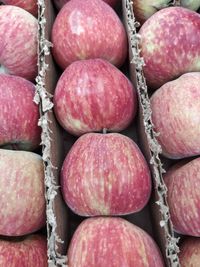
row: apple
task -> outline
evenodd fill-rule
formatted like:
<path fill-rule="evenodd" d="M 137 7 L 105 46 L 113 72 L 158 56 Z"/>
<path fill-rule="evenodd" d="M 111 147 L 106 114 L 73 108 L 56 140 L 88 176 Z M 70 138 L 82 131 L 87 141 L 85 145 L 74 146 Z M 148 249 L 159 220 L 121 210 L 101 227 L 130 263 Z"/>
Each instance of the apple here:
<path fill-rule="evenodd" d="M 186 8 L 188 8 L 192 10 L 197 11 L 200 7 L 200 0 L 180 0 L 181 7 L 182 6 Z"/>
<path fill-rule="evenodd" d="M 140 36 L 140 41 L 141 57 L 143 57 L 145 64 L 144 69 L 144 73 L 148 86 L 152 89 L 156 89 L 168 82 L 180 76 L 185 73 L 190 72 L 200 71 L 200 49 L 199 51 L 200 43 L 200 14 L 190 10 L 180 7 L 168 7 L 157 12 L 144 23 L 139 32 Z"/>
<path fill-rule="evenodd" d="M 199 267 L 200 259 L 200 238 L 198 238 L 190 237 L 183 241 L 183 242 L 180 247 L 180 251 L 179 256 L 181 267 Z"/>
<path fill-rule="evenodd" d="M 117 66 L 123 65 L 127 55 L 127 36 L 123 25 L 119 18 L 113 9 L 101 0 L 71 0 L 63 7 L 57 16 L 53 26 L 52 32 L 53 54 L 55 59 L 62 69 L 64 69 L 71 63 L 78 60 L 96 58 L 102 58 Z"/>
<path fill-rule="evenodd" d="M 37 74 L 37 30 L 38 26 L 37 19 L 28 12 L 19 7 L 7 5 L 1 5 L 0 8 L 0 73 L 3 73 L 15 75 L 25 78 L 29 80 L 34 80 Z"/>
<path fill-rule="evenodd" d="M 142 25 L 145 21 L 155 13 L 160 10 L 169 6 L 173 3 L 172 2 L 171 0 L 134 0 L 133 3 L 133 9 L 136 20 Z M 200 5 L 200 0 L 180 0 L 180 6 L 190 9 L 195 11 L 199 9 Z"/>
<path fill-rule="evenodd" d="M 0 135 L 0 145 L 3 146 L 8 145 L 13 148 L 25 150 L 32 150 L 38 147 L 40 142 L 40 138 L 41 130 L 38 124 L 39 116 L 39 108 L 33 101 L 34 96 L 35 92 L 35 88 L 34 84 L 20 77 L 4 74 L 0 74 Z"/>
<path fill-rule="evenodd" d="M 61 172 L 61 186 L 64 198 L 68 206 L 76 213 L 82 216 L 111 215 L 123 215 L 133 213 L 141 210 L 147 203 L 149 199 L 151 191 L 151 178 L 148 166 L 139 148 L 129 137 L 116 133 L 105 134 L 89 133 L 80 137 L 75 143 L 66 157 Z"/>
<path fill-rule="evenodd" d="M 0 239 L 0 266 L 11 267 L 46 267 L 48 266 L 47 255 L 47 242 L 45 237 L 41 235 L 32 235 L 25 237 L 18 241 L 19 240 L 8 241 Z"/>
<path fill-rule="evenodd" d="M 61 9 L 68 1 L 69 3 L 69 0 L 54 0 L 54 3 L 57 8 L 57 9 Z M 105 2 L 111 6 L 114 7 L 117 5 L 118 2 L 119 4 L 120 0 L 102 0 Z"/>
<path fill-rule="evenodd" d="M 97 131 L 101 131 L 105 128 L 111 131 L 120 131 L 124 129 L 128 126 L 135 116 L 137 107 L 137 99 L 136 92 L 131 83 L 123 73 L 107 61 L 100 59 L 91 59 L 87 60 L 77 61 L 73 63 L 64 71 L 57 84 L 54 96 L 54 110 L 58 120 L 64 129 L 73 134 L 78 136 L 87 132 Z"/>
<path fill-rule="evenodd" d="M 166 7 L 170 4 L 171 0 L 137 0 L 133 1 L 133 9 L 136 20 L 142 24 L 150 17 L 159 10 Z"/>
<path fill-rule="evenodd" d="M 200 138 L 199 140 L 200 132 L 200 92 L 200 72 L 194 72 L 182 75 L 181 77 L 164 85 L 153 94 L 150 101 L 151 101 L 152 118 L 155 130 L 160 134 L 157 138 L 163 150 L 163 154 L 167 157 L 176 159 L 199 155 L 200 153 Z"/>
<path fill-rule="evenodd" d="M 38 12 L 37 0 L 1 0 L 2 3 L 9 5 L 17 6 L 24 9 L 25 10 L 29 12 L 34 16 L 36 17 Z"/>
<path fill-rule="evenodd" d="M 199 157 L 186 163 L 182 162 L 168 170 L 164 178 L 166 185 L 168 190 L 167 199 L 169 206 L 170 214 L 173 225 L 176 232 L 187 235 L 195 236 L 200 237 L 200 175 L 200 157 Z"/>
<path fill-rule="evenodd" d="M 45 225 L 45 211 L 44 180 L 44 171 L 43 162 L 41 156 L 32 152 L 22 151 L 17 151 L 0 149 L 0 204 L 0 235 L 11 236 L 19 236 L 35 232 Z"/>
<path fill-rule="evenodd" d="M 96 218 L 90 218 L 85 220 L 79 225 L 72 238 L 68 251 L 68 266 L 71 267 L 103 267 L 107 266 L 112 267 L 145 267 L 164 267 L 164 263 L 159 250 L 155 242 L 145 231 L 138 227 L 121 218 L 103 217 Z"/>

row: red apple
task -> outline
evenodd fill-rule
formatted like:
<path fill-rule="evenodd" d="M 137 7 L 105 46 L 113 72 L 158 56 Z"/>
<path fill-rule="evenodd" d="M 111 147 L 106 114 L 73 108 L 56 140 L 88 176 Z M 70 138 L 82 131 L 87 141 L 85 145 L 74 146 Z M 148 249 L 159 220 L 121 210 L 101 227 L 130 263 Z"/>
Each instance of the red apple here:
<path fill-rule="evenodd" d="M 200 115 L 200 73 L 194 73 L 183 74 L 181 77 L 176 80 L 167 83 L 154 93 L 151 99 L 152 120 L 156 131 L 160 133 L 158 140 L 162 147 L 163 153 L 166 156 L 170 158 L 181 158 L 188 157 L 200 154 Z"/>
<path fill-rule="evenodd" d="M 33 102 L 35 91 L 35 86 L 30 82 L 20 77 L 13 76 L 4 74 L 0 74 L 0 122 L 1 120 L 0 129 L 0 145 L 10 145 L 18 149 L 27 150 L 31 150 L 35 148 L 39 145 L 40 141 L 40 136 L 41 130 L 38 124 L 39 116 L 39 109 L 37 105 Z"/>
<path fill-rule="evenodd" d="M 150 17 L 155 13 L 160 10 L 171 5 L 173 1 L 169 0 L 134 0 L 133 3 L 133 9 L 136 20 L 140 22 L 140 24 L 142 24 Z M 180 0 L 180 4 L 181 6 L 195 11 L 199 9 L 200 5 L 200 0 Z"/>
<path fill-rule="evenodd" d="M 185 240 L 184 241 L 180 247 L 180 252 L 179 256 L 181 267 L 199 267 L 200 261 L 200 238 L 189 238 Z"/>
<path fill-rule="evenodd" d="M 5 73 L 20 76 L 29 80 L 34 80 L 37 74 L 37 27 L 38 29 L 37 19 L 29 13 L 21 8 L 15 6 L 3 5 L 0 8 L 0 73 Z"/>
<path fill-rule="evenodd" d="M 0 240 L 0 266 L 5 267 L 46 267 L 48 266 L 47 257 L 47 245 L 46 238 L 42 236 L 38 235 L 31 235 L 20 240 L 10 241 Z"/>
<path fill-rule="evenodd" d="M 127 55 L 127 39 L 124 27 L 114 10 L 101 0 L 71 0 L 60 11 L 54 23 L 52 32 L 53 52 L 55 59 L 62 69 L 64 69 L 71 63 L 78 60 L 94 58 L 103 58 L 118 66 L 122 65 Z"/>
<path fill-rule="evenodd" d="M 83 216 L 110 215 L 120 215 L 129 214 L 141 210 L 147 203 L 149 199 L 151 191 L 151 178 L 148 166 L 139 148 L 131 139 L 123 135 L 115 133 L 111 134 L 106 134 L 90 133 L 84 135 L 78 139 L 69 152 L 64 162 L 61 173 L 61 182 L 64 199 L 70 208 L 76 213 Z"/>
<path fill-rule="evenodd" d="M 45 207 L 44 184 L 44 171 L 42 157 L 32 152 L 20 151 L 16 151 L 0 149 L 0 171 L 1 175 L 0 182 L 0 231 L 0 235 L 11 236 L 19 236 L 34 232 L 44 226 L 45 222 Z"/>
<path fill-rule="evenodd" d="M 169 7 L 159 11 L 152 16 L 144 23 L 139 32 L 141 37 L 140 41 L 141 55 L 143 58 L 145 63 L 144 70 L 144 74 L 146 78 L 148 86 L 155 90 L 167 82 L 174 79 L 187 72 L 200 71 L 200 49 L 199 51 L 200 43 L 200 14 L 190 10 L 180 7 Z"/>
<path fill-rule="evenodd" d="M 103 217 L 91 218 L 82 222 L 77 229 L 71 241 L 68 252 L 68 267 L 103 267 L 107 266 L 112 267 L 126 267 L 165 267 L 159 250 L 153 239 L 144 231 L 138 227 L 121 218 Z"/>
<path fill-rule="evenodd" d="M 60 123 L 66 130 L 75 135 L 80 135 L 87 132 L 97 131 L 101 131 L 105 128 L 111 131 L 120 131 L 126 128 L 133 119 L 136 113 L 137 105 L 137 99 L 136 92 L 132 85 L 125 75 L 114 66 L 107 62 L 101 59 L 92 59 L 74 62 L 66 69 L 59 80 L 55 90 L 54 101 L 55 108 L 54 108 L 57 118 Z"/>
<path fill-rule="evenodd" d="M 64 5 L 65 4 L 70 1 L 68 0 L 54 0 L 54 4 L 56 5 L 57 9 L 61 9 Z M 117 5 L 118 2 L 119 4 L 120 0 L 102 0 L 105 2 L 111 6 L 114 7 Z"/>
<path fill-rule="evenodd" d="M 35 16 L 37 16 L 38 11 L 37 0 L 0 0 L 5 4 L 10 5 L 17 6 L 21 8 L 22 8 L 30 13 Z"/>
<path fill-rule="evenodd" d="M 168 190 L 168 201 L 172 223 L 173 223 L 175 231 L 187 235 L 196 236 L 200 236 L 200 158 L 196 158 L 188 163 L 181 163 L 171 168 L 166 174 L 164 179 Z"/>

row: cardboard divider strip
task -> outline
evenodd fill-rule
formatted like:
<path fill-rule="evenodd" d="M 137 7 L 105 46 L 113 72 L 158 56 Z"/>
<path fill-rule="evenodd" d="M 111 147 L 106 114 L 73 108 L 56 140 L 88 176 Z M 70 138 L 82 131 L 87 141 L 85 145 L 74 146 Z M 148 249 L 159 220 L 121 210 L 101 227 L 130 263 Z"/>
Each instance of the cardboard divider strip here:
<path fill-rule="evenodd" d="M 53 21 L 53 17 L 47 16 L 54 13 L 50 11 L 52 8 L 51 1 L 45 0 L 38 0 L 38 31 L 39 29 L 38 37 L 39 41 L 38 48 L 38 75 L 36 79 L 36 89 L 35 102 L 39 104 L 40 108 L 40 116 L 39 124 L 42 129 L 41 139 L 42 149 L 42 154 L 45 171 L 45 190 L 46 206 L 47 224 L 48 265 L 49 267 L 58 266 L 67 266 L 66 263 L 67 260 L 65 255 L 66 249 L 67 225 L 62 223 L 62 220 L 67 223 L 67 210 L 61 195 L 59 183 L 59 173 L 63 157 L 62 153 L 58 153 L 58 149 L 62 150 L 63 142 L 62 144 L 61 129 L 57 124 L 52 110 L 53 106 L 52 99 L 52 94 L 57 80 L 56 73 L 54 70 L 53 60 L 50 53 L 51 44 L 49 41 L 51 28 Z M 58 214 L 62 214 L 62 218 L 59 218 Z M 55 140 L 51 140 L 53 136 Z"/>
<path fill-rule="evenodd" d="M 131 0 L 123 0 L 123 11 L 125 20 L 125 24 L 128 35 L 129 43 L 130 68 L 132 81 L 136 86 L 138 93 L 140 105 L 139 107 L 140 111 L 140 120 L 141 138 L 144 152 L 146 157 L 149 161 L 153 177 L 154 191 L 152 202 L 152 212 L 154 219 L 155 228 L 157 232 L 157 241 L 161 248 L 167 266 L 174 267 L 180 267 L 178 255 L 179 249 L 177 245 L 178 239 L 174 235 L 172 225 L 169 214 L 169 209 L 166 198 L 167 189 L 162 178 L 164 171 L 160 158 L 161 148 L 156 139 L 157 135 L 153 128 L 153 124 L 151 118 L 151 114 L 150 103 L 145 78 L 143 72 L 144 60 L 140 57 L 139 48 L 139 43 L 140 39 L 136 29 L 138 24 L 135 19 Z"/>

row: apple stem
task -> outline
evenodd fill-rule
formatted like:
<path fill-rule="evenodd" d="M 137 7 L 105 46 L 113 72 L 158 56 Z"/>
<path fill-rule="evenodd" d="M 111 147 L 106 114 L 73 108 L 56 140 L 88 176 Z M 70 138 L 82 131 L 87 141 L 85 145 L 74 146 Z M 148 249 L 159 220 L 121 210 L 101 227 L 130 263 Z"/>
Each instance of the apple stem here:
<path fill-rule="evenodd" d="M 107 133 L 107 129 L 105 128 L 103 128 L 103 134 L 106 134 Z"/>
<path fill-rule="evenodd" d="M 0 63 L 0 74 L 8 74 L 8 70 L 2 65 Z"/>

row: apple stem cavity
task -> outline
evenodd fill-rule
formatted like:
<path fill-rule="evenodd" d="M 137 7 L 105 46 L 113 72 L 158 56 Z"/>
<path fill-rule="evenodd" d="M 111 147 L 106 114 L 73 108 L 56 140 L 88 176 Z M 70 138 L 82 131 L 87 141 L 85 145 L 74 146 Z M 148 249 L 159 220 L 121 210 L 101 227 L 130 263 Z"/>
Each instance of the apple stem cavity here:
<path fill-rule="evenodd" d="M 0 74 L 8 74 L 10 72 L 8 72 L 7 68 L 6 68 L 2 65 L 0 63 Z"/>

